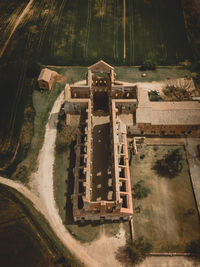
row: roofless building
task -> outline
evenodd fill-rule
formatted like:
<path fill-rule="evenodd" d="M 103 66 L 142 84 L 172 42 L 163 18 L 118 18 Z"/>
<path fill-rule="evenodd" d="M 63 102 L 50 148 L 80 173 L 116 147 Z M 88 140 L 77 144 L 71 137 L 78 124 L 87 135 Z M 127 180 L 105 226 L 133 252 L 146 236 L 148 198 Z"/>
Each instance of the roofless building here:
<path fill-rule="evenodd" d="M 126 126 L 117 116 L 118 109 L 115 104 L 120 105 L 120 102 L 115 103 L 115 97 L 121 96 L 122 100 L 126 99 L 130 100 L 131 107 L 135 110 L 137 101 L 136 96 L 136 86 L 129 87 L 115 84 L 115 74 L 113 68 L 102 60 L 88 68 L 86 83 L 72 86 L 66 85 L 65 92 L 65 109 L 67 112 L 67 123 L 71 125 L 70 116 L 74 116 L 79 115 L 79 127 L 80 133 L 77 138 L 76 148 L 76 163 L 74 171 L 73 217 L 75 221 L 80 220 L 119 220 L 120 218 L 127 219 L 133 214 L 129 164 L 126 134 Z"/>
<path fill-rule="evenodd" d="M 74 171 L 74 190 L 72 198 L 74 220 L 117 220 L 121 219 L 128 220 L 133 213 L 127 141 L 127 134 L 134 135 L 162 135 L 166 134 L 171 135 L 191 134 L 196 135 L 200 133 L 200 104 L 198 101 L 186 102 L 150 102 L 148 96 L 148 91 L 138 87 L 134 84 L 116 81 L 113 67 L 101 60 L 88 68 L 86 82 L 80 83 L 70 86 L 67 84 L 65 88 L 65 100 L 66 122 L 69 125 L 73 125 L 75 121 L 79 128 L 75 149 L 76 155 L 76 161 Z"/>

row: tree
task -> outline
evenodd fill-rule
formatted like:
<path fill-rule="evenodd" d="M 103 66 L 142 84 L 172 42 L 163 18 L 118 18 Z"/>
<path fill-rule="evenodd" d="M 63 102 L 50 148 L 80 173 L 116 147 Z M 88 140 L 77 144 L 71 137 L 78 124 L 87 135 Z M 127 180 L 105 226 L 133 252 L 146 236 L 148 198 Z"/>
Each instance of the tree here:
<path fill-rule="evenodd" d="M 26 74 L 28 78 L 32 78 L 37 77 L 40 73 L 41 68 L 41 64 L 33 60 L 33 61 L 30 62 L 26 72 Z"/>
<path fill-rule="evenodd" d="M 196 240 L 198 241 L 191 241 L 186 247 L 186 251 L 187 253 L 191 253 L 193 258 L 200 260 L 200 239 Z"/>
<path fill-rule="evenodd" d="M 160 176 L 169 177 L 167 178 L 172 178 L 178 175 L 181 171 L 183 166 L 182 165 L 182 156 L 180 153 L 179 149 L 175 149 L 177 150 L 174 150 L 165 155 L 165 158 L 156 161 L 156 162 L 153 168 Z"/>
<path fill-rule="evenodd" d="M 23 165 L 21 166 L 16 170 L 15 175 L 15 179 L 19 180 L 24 183 L 28 177 L 28 169 L 26 165 Z"/>
<path fill-rule="evenodd" d="M 126 243 L 126 252 L 131 260 L 132 260 L 134 264 L 137 264 L 141 262 L 145 259 L 147 255 L 152 249 L 152 245 L 141 236 L 137 239 L 133 240 L 127 240 Z"/>
<path fill-rule="evenodd" d="M 156 63 L 152 60 L 148 59 L 150 60 L 145 60 L 141 66 L 140 66 L 139 70 L 141 71 L 152 70 L 156 70 Z"/>
<path fill-rule="evenodd" d="M 181 86 L 182 87 L 175 85 L 169 85 L 165 88 L 163 90 L 164 95 L 168 97 L 172 100 L 177 101 L 190 100 L 192 99 L 192 95 L 193 91 L 190 91 L 188 87 L 188 86 L 187 82 L 186 84 Z"/>
<path fill-rule="evenodd" d="M 133 187 L 133 192 L 134 190 L 133 197 L 137 199 L 141 199 L 147 197 L 151 192 L 151 190 L 143 184 L 145 184 L 146 183 L 142 180 L 138 181 Z"/>
<path fill-rule="evenodd" d="M 162 101 L 162 99 L 159 94 L 155 91 L 151 91 L 148 93 L 150 101 Z"/>

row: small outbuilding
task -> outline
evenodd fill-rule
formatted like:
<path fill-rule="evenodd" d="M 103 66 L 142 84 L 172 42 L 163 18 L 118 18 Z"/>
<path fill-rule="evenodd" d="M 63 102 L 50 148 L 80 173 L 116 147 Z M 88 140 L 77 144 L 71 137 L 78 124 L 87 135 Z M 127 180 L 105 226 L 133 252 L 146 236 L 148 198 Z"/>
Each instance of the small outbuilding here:
<path fill-rule="evenodd" d="M 45 69 L 42 69 L 38 78 L 38 83 L 40 88 L 43 89 L 51 90 L 51 88 L 53 84 L 55 76 L 58 73 L 47 68 L 43 68 Z"/>

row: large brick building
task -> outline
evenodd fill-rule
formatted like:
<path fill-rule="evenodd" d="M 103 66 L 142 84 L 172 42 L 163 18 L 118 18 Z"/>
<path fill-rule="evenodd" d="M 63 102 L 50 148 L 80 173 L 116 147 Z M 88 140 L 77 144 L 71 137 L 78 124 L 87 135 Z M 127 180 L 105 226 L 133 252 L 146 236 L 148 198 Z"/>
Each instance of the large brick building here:
<path fill-rule="evenodd" d="M 188 102 L 151 102 L 148 96 L 148 92 L 140 88 L 133 84 L 115 81 L 115 75 L 113 67 L 102 61 L 100 61 L 89 67 L 85 82 L 76 84 L 72 86 L 66 85 L 65 92 L 65 100 L 66 122 L 69 126 L 75 123 L 79 129 L 75 148 L 76 154 L 76 162 L 74 170 L 74 192 L 72 197 L 73 207 L 73 215 L 75 221 L 84 220 L 108 220 L 129 219 L 133 213 L 128 154 L 127 135 L 145 135 L 143 134 L 153 135 L 198 134 L 200 127 L 200 103 L 196 101 Z"/>

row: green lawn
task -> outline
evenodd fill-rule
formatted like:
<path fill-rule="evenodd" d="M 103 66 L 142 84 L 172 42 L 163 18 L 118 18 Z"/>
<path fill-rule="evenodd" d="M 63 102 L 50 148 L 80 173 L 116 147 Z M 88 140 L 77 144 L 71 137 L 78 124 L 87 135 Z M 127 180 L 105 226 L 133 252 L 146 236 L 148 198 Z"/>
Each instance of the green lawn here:
<path fill-rule="evenodd" d="M 23 151 L 20 151 L 18 155 L 18 166 L 16 172 L 13 173 L 12 178 L 15 179 L 20 179 L 20 177 L 17 177 L 16 174 L 21 167 L 24 166 L 27 168 L 27 173 L 24 174 L 24 177 L 21 177 L 21 181 L 24 182 L 28 182 L 29 175 L 34 171 L 37 169 L 37 158 L 39 154 L 40 149 L 42 148 L 43 140 L 44 140 L 45 128 L 48 119 L 49 113 L 54 103 L 59 94 L 64 88 L 64 84 L 60 84 L 56 83 L 57 84 L 54 84 L 52 89 L 50 92 L 46 91 L 43 92 L 36 90 L 33 91 L 33 106 L 35 111 L 35 115 L 33 125 L 33 130 L 34 128 L 33 135 L 31 141 L 30 146 L 28 150 L 27 155 L 24 155 Z M 27 133 L 24 135 L 29 134 L 27 128 Z M 22 149 L 24 149 L 23 146 Z M 19 162 L 20 159 L 20 164 Z"/>
<path fill-rule="evenodd" d="M 143 72 L 139 71 L 139 67 L 126 67 L 123 66 L 119 67 L 115 67 L 115 71 L 117 75 L 115 79 L 119 80 L 136 83 L 134 82 L 145 82 L 160 81 L 168 79 L 166 78 L 175 79 L 191 75 L 191 73 L 188 69 L 180 67 L 174 66 L 160 66 L 154 71 L 146 71 L 144 72 L 148 75 L 145 77 L 140 77 Z"/>
<path fill-rule="evenodd" d="M 153 244 L 153 252 L 184 252 L 186 244 L 193 240 L 200 238 L 200 224 L 189 177 L 185 151 L 183 146 L 143 146 L 139 151 L 139 153 L 133 157 L 131 165 L 131 180 L 132 186 L 140 180 L 144 180 L 147 187 L 151 190 L 151 194 L 147 197 L 141 200 L 133 199 L 133 208 L 140 207 L 140 213 L 134 212 L 134 227 L 136 238 L 142 235 L 145 237 Z M 163 158 L 168 152 L 176 149 L 178 148 L 183 158 L 182 162 L 183 168 L 180 174 L 174 178 L 170 178 L 160 177 L 152 168 L 157 160 Z M 194 214 L 189 214 L 189 210 L 194 210 Z M 140 157 L 141 155 L 146 155 L 142 160 Z"/>

